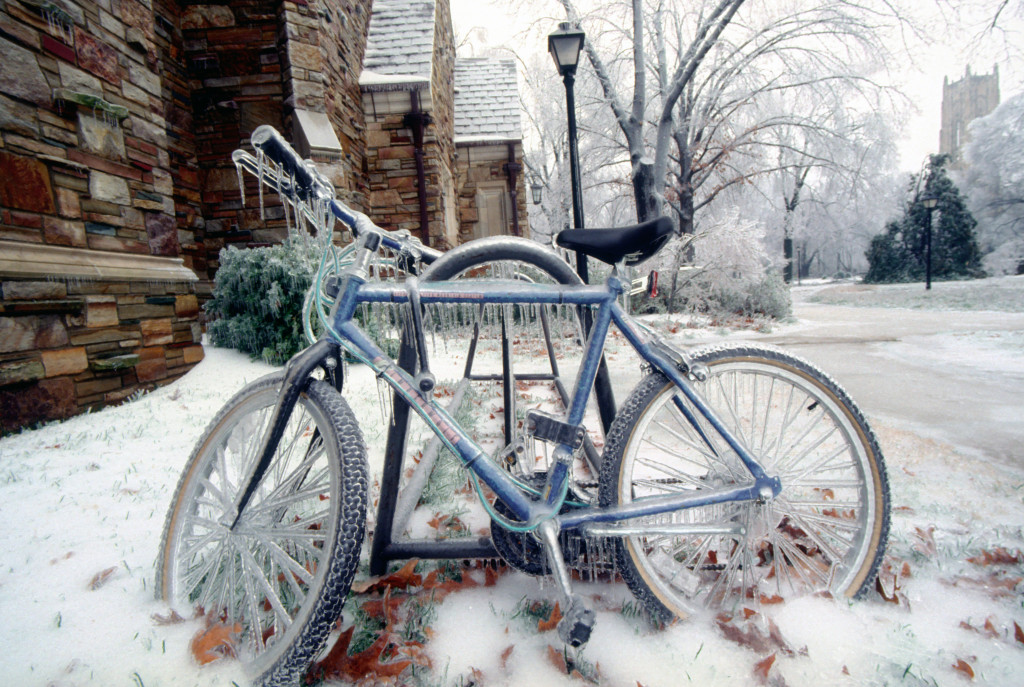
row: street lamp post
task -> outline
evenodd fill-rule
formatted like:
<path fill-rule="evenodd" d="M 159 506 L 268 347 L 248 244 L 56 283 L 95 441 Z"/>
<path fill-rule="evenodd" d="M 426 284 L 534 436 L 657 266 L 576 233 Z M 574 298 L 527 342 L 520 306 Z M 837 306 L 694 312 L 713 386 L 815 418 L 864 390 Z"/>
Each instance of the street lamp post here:
<path fill-rule="evenodd" d="M 925 236 L 926 268 L 926 291 L 931 289 L 932 244 L 933 222 L 932 214 L 938 203 L 939 198 L 929 189 L 921 199 L 921 201 L 927 211 L 926 230 Z"/>
<path fill-rule="evenodd" d="M 574 228 L 584 229 L 581 186 L 580 184 L 574 94 L 574 78 L 585 36 L 583 31 L 567 22 L 559 23 L 558 30 L 549 35 L 549 51 L 563 79 L 566 91 L 570 172 L 574 224 Z M 588 283 L 587 257 L 577 250 L 577 272 L 584 283 Z"/>
<path fill-rule="evenodd" d="M 575 74 L 586 35 L 579 27 L 564 22 L 559 24 L 558 30 L 549 35 L 548 49 L 565 83 L 567 108 L 570 175 L 572 197 L 574 228 L 584 229 L 583 209 L 578 157 L 574 91 Z M 595 383 L 595 391 L 602 424 L 607 434 L 616 413 L 614 398 L 610 382 L 610 375 L 603 356 L 598 367 Z M 576 251 L 577 273 L 584 284 L 589 283 L 587 257 L 583 252 Z M 588 337 L 592 326 L 592 314 L 589 308 L 584 308 L 583 317 L 584 335 Z"/>

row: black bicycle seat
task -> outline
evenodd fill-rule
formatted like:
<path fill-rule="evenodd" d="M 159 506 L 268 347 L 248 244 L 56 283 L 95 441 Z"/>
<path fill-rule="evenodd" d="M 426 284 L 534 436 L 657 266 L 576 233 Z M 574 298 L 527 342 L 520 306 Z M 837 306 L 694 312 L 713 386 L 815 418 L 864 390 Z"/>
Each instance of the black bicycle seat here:
<path fill-rule="evenodd" d="M 624 261 L 628 267 L 639 264 L 657 253 L 672 235 L 674 231 L 672 221 L 667 217 L 662 216 L 639 224 L 620 228 L 588 229 L 566 229 L 557 234 L 556 243 L 561 247 L 579 252 L 609 264 L 614 264 Z"/>

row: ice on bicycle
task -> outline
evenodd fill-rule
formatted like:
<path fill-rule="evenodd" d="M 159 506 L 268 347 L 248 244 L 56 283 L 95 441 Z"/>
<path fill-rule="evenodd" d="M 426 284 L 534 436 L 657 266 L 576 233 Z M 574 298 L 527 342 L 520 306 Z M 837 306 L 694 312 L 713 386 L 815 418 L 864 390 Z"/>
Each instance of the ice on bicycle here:
<path fill-rule="evenodd" d="M 650 615 L 665 622 L 708 608 L 727 608 L 761 596 L 793 597 L 822 592 L 854 598 L 873 584 L 890 528 L 888 482 L 882 455 L 864 416 L 841 387 L 810 363 L 777 349 L 747 344 L 680 351 L 619 306 L 626 282 L 620 267 L 655 253 L 672 229 L 666 220 L 614 231 L 568 233 L 560 242 L 614 264 L 604 284 L 583 285 L 557 252 L 533 242 L 509 237 L 471 242 L 440 255 L 407 233 L 389 232 L 337 199 L 331 183 L 270 127 L 259 127 L 252 137 L 253 152 L 235 151 L 239 172 L 257 176 L 260 191 L 279 195 L 290 225 L 318 243 L 322 257 L 303 312 L 310 345 L 280 372 L 241 389 L 213 420 L 188 460 L 168 512 L 157 564 L 157 594 L 183 613 L 201 612 L 233 638 L 233 651 L 261 685 L 297 684 L 323 649 L 365 553 L 367 503 L 372 503 L 362 431 L 344 398 L 344 359 L 367 365 L 397 401 L 389 431 L 402 434 L 398 410 L 419 416 L 439 448 L 456 455 L 492 524 L 490 539 L 461 541 L 446 551 L 503 556 L 511 566 L 553 579 L 564 615 L 558 633 L 569 647 L 586 643 L 596 616 L 574 586 L 573 565 L 617 572 Z M 490 331 L 507 340 L 514 326 L 542 327 L 547 341 L 579 354 L 575 381 L 560 388 L 563 410 L 520 427 L 507 421 L 502 451 L 486 451 L 434 388 L 431 357 L 449 354 L 427 341 L 439 330 Z M 602 364 L 605 340 L 613 326 L 636 352 L 648 373 L 621 403 L 598 451 L 586 432 L 588 403 Z M 414 542 L 388 539 L 395 512 L 408 510 L 400 498 L 382 499 L 373 546 L 396 558 L 431 550 Z M 549 458 L 540 470 L 528 460 L 534 444 L 545 444 Z M 463 382 L 473 382 L 474 337 L 469 345 Z M 548 345 L 554 379 L 561 386 L 557 350 Z M 336 230 L 351 231 L 354 242 L 338 246 Z M 509 375 L 486 377 L 509 388 Z"/>

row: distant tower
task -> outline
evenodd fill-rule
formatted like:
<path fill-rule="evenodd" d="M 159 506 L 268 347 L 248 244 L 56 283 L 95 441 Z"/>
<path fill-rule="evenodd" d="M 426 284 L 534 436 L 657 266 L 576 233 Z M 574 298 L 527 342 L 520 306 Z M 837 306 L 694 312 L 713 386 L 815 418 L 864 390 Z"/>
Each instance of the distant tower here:
<path fill-rule="evenodd" d="M 998 78 L 998 66 L 994 65 L 993 74 L 972 75 L 968 64 L 964 77 L 950 84 L 944 76 L 939 153 L 951 155 L 951 168 L 957 169 L 963 166 L 963 152 L 967 141 L 968 125 L 972 120 L 986 115 L 993 111 L 1000 102 Z"/>

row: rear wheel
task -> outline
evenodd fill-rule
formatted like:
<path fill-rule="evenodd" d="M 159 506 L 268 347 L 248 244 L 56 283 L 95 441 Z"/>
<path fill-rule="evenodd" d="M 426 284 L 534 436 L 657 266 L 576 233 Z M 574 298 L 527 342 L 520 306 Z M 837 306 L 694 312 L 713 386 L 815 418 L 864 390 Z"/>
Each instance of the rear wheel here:
<path fill-rule="evenodd" d="M 806 362 L 773 349 L 755 346 L 712 348 L 695 354 L 695 361 L 709 366 L 708 380 L 696 387 L 726 426 L 751 452 L 769 474 L 780 478 L 783 491 L 768 502 L 737 502 L 699 507 L 629 522 L 640 527 L 662 525 L 662 533 L 627 537 L 618 542 L 617 564 L 633 592 L 657 618 L 683 617 L 703 607 L 726 608 L 775 597 L 788 598 L 824 591 L 851 598 L 866 590 L 874 580 L 885 546 L 889 524 L 889 498 L 886 472 L 877 442 L 859 410 L 835 382 Z M 601 473 L 601 505 L 616 505 L 674 493 L 694 493 L 750 483 L 752 478 L 737 456 L 702 417 L 697 431 L 679 409 L 689 405 L 667 377 L 655 372 L 644 379 L 627 399 L 611 429 Z"/>
<path fill-rule="evenodd" d="M 365 522 L 367 473 L 364 444 L 356 421 L 344 399 L 326 383 L 313 380 L 299 398 L 270 467 L 234 530 L 223 522 L 256 458 L 261 438 L 273 412 L 282 380 L 280 373 L 260 380 L 240 391 L 215 418 L 191 455 L 171 503 L 157 565 L 157 595 L 187 615 L 199 610 L 229 641 L 223 652 L 236 654 L 258 685 L 296 685 L 324 644 L 333 622 L 339 617 L 358 563 Z"/>

